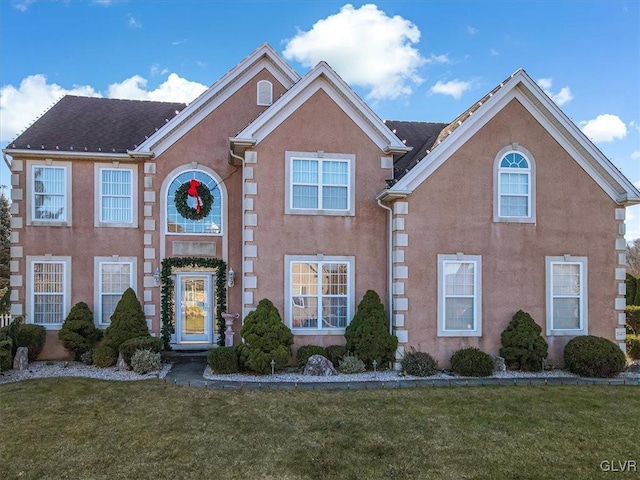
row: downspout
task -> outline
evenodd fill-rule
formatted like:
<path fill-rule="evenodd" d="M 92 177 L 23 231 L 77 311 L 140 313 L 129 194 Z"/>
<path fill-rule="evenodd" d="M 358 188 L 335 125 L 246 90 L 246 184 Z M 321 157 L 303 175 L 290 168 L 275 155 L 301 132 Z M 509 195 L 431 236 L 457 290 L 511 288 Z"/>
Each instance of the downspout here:
<path fill-rule="evenodd" d="M 242 200 L 241 213 L 242 217 L 241 242 L 241 264 L 239 270 L 240 275 L 241 303 L 241 310 L 240 315 L 241 321 L 241 325 L 244 325 L 244 299 L 245 283 L 244 278 L 245 250 L 244 231 L 245 233 L 245 213 L 244 209 L 245 199 L 244 165 L 244 157 L 234 153 L 232 148 L 230 148 L 229 153 L 232 158 L 239 160 L 242 168 L 241 189 L 242 189 L 241 196 Z M 240 341 L 244 344 L 244 339 L 240 336 Z"/>
<path fill-rule="evenodd" d="M 389 319 L 389 333 L 393 335 L 393 259 L 393 227 L 392 223 L 393 217 L 393 209 L 383 204 L 379 198 L 377 202 L 379 206 L 388 211 L 387 219 L 388 217 L 387 242 L 388 247 L 387 260 L 388 297 Z"/>
<path fill-rule="evenodd" d="M 6 152 L 3 151 L 3 158 L 6 165 L 10 172 L 11 172 L 11 163 L 8 161 Z"/>

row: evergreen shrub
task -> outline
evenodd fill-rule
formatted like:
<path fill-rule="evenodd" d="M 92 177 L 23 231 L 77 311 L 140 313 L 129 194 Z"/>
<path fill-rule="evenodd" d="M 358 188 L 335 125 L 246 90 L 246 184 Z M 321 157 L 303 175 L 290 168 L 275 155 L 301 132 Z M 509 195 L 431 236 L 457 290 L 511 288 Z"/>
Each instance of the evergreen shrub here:
<path fill-rule="evenodd" d="M 565 347 L 563 355 L 566 368 L 570 371 L 581 376 L 590 377 L 608 378 L 616 376 L 624 370 L 626 366 L 626 359 L 624 354 L 620 348 L 613 342 L 607 339 L 601 337 L 586 335 L 588 336 L 578 336 L 569 341 Z"/>
<path fill-rule="evenodd" d="M 238 346 L 240 365 L 258 373 L 266 374 L 271 372 L 271 360 L 275 361 L 275 369 L 282 369 L 288 362 L 292 354 L 291 349 L 293 342 L 293 335 L 290 329 L 282 322 L 279 312 L 269 299 L 261 299 L 255 310 L 248 314 L 241 330 L 241 335 L 246 341 Z"/>
<path fill-rule="evenodd" d="M 128 288 L 123 294 L 115 309 L 111 317 L 111 322 L 109 326 L 105 331 L 103 344 L 118 352 L 121 344 L 125 341 L 133 338 L 150 336 L 146 322 L 143 309 L 132 288 Z"/>
<path fill-rule="evenodd" d="M 469 347 L 456 351 L 451 358 L 451 370 L 456 374 L 464 376 L 485 377 L 493 374 L 494 368 L 493 359 L 486 353 L 475 347 Z"/>
<path fill-rule="evenodd" d="M 342 373 L 349 374 L 361 373 L 366 370 L 366 366 L 364 362 L 356 355 L 352 355 L 346 354 L 342 359 L 339 364 L 338 370 Z"/>
<path fill-rule="evenodd" d="M 630 359 L 634 361 L 636 360 L 640 360 L 640 335 L 626 335 L 626 351 L 627 355 Z"/>
<path fill-rule="evenodd" d="M 425 352 L 421 352 L 412 347 L 410 351 L 405 353 L 405 354 L 401 361 L 401 367 L 402 371 L 409 375 L 419 376 L 424 377 L 434 375 L 438 372 L 438 363 L 432 356 Z"/>
<path fill-rule="evenodd" d="M 296 356 L 299 366 L 305 366 L 310 356 L 317 354 L 322 356 L 327 357 L 326 351 L 324 347 L 315 345 L 306 345 L 299 347 L 296 353 Z"/>
<path fill-rule="evenodd" d="M 80 357 L 80 361 L 86 365 L 92 365 L 93 363 L 93 350 L 88 350 L 83 353 Z"/>
<path fill-rule="evenodd" d="M 147 349 L 137 350 L 131 359 L 131 366 L 133 371 L 138 374 L 143 375 L 150 372 L 160 370 L 161 368 L 161 354 Z"/>
<path fill-rule="evenodd" d="M 17 347 L 28 347 L 28 358 L 30 362 L 35 361 L 42 350 L 46 340 L 46 330 L 43 326 L 32 324 L 21 324 L 17 330 L 15 340 Z"/>
<path fill-rule="evenodd" d="M 0 341 L 0 371 L 4 371 L 12 369 L 13 365 L 13 356 L 12 352 L 13 342 L 10 337 Z"/>
<path fill-rule="evenodd" d="M 157 337 L 146 336 L 144 337 L 137 337 L 126 340 L 120 345 L 119 350 L 120 354 L 122 354 L 123 359 L 128 366 L 132 368 L 131 360 L 136 351 L 141 350 L 149 350 L 155 353 L 159 353 L 163 347 L 163 342 L 161 338 Z"/>
<path fill-rule="evenodd" d="M 383 305 L 377 293 L 372 290 L 368 290 L 359 304 L 355 315 L 345 331 L 345 336 L 347 343 L 347 350 L 356 355 L 364 362 L 367 367 L 371 367 L 373 361 L 376 360 L 379 366 L 384 367 L 389 365 L 394 359 L 398 343 L 397 337 L 389 333 L 388 319 Z"/>
<path fill-rule="evenodd" d="M 240 372 L 238 357 L 238 349 L 235 347 L 218 347 L 209 351 L 207 357 L 207 363 L 213 372 L 217 374 L 231 374 Z"/>
<path fill-rule="evenodd" d="M 638 285 L 638 280 L 639 279 L 628 273 L 626 275 L 626 293 L 625 297 L 627 306 L 633 305 L 637 305 L 636 302 L 636 297 Z"/>
<path fill-rule="evenodd" d="M 626 321 L 627 333 L 634 335 L 640 335 L 640 306 L 634 305 L 628 305 L 625 309 Z"/>
<path fill-rule="evenodd" d="M 500 350 L 500 356 L 504 358 L 506 366 L 510 369 L 537 372 L 542 370 L 542 360 L 547 358 L 548 354 L 548 344 L 541 334 L 542 328 L 536 324 L 532 317 L 526 312 L 519 310 L 513 317 L 509 324 L 501 335 L 502 347 Z"/>
<path fill-rule="evenodd" d="M 102 338 L 102 331 L 95 327 L 93 313 L 89 307 L 85 302 L 78 302 L 71 309 L 58 333 L 58 338 L 67 350 L 73 352 L 75 360 L 80 360 L 84 353 L 91 350 Z"/>
<path fill-rule="evenodd" d="M 111 347 L 106 345 L 98 345 L 93 351 L 93 364 L 99 367 L 104 368 L 112 366 L 116 364 L 118 356 L 117 351 Z"/>
<path fill-rule="evenodd" d="M 333 364 L 337 368 L 341 359 L 342 359 L 347 352 L 346 345 L 331 345 L 326 347 L 325 348 L 326 356 Z"/>

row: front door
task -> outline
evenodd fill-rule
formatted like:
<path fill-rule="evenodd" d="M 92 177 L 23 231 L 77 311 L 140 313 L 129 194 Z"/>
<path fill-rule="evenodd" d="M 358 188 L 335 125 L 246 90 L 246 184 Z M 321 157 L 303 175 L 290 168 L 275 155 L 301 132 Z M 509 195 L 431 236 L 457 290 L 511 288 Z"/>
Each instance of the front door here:
<path fill-rule="evenodd" d="M 179 274 L 176 283 L 176 320 L 176 329 L 177 343 L 181 344 L 198 343 L 212 343 L 213 312 L 214 308 L 212 290 L 212 276 L 205 274 Z"/>

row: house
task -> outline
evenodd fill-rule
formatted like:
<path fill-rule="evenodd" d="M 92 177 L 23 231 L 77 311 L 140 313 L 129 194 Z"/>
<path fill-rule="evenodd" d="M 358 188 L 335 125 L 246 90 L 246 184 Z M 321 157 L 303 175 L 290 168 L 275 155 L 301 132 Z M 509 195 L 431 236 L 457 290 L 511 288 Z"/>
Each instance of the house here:
<path fill-rule="evenodd" d="M 521 69 L 449 124 L 381 120 L 324 61 L 301 77 L 266 43 L 249 55 L 189 105 L 65 96 L 3 151 L 12 158 L 11 313 L 48 329 L 43 359 L 67 356 L 56 335 L 70 307 L 81 300 L 92 306 L 97 326 L 105 328 L 123 290 L 132 286 L 143 305 L 150 330 L 178 349 L 214 347 L 224 334 L 221 311 L 240 314 L 233 327 L 237 344 L 242 320 L 263 297 L 272 300 L 295 335 L 295 345 L 344 343 L 343 333 L 365 291 L 374 289 L 390 309 L 390 330 L 399 338 L 398 360 L 408 346 L 429 352 L 444 365 L 459 347 L 476 346 L 492 354 L 499 350 L 501 333 L 517 310 L 527 310 L 543 329 L 550 346 L 551 361 L 559 361 L 564 344 L 575 335 L 597 334 L 624 344 L 624 206 L 640 202 L 640 193 Z"/>

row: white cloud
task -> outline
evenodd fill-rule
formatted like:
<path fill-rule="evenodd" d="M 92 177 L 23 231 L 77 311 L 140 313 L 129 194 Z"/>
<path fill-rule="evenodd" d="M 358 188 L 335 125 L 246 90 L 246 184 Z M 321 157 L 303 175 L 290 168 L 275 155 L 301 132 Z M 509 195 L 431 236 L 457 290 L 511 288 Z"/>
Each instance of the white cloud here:
<path fill-rule="evenodd" d="M 623 139 L 627 133 L 627 128 L 625 124 L 618 116 L 610 114 L 602 114 L 593 119 L 586 121 L 580 122 L 580 128 L 586 136 L 594 142 L 611 142 L 618 139 Z"/>
<path fill-rule="evenodd" d="M 7 85 L 0 87 L 0 141 L 7 141 L 11 140 L 64 95 L 103 96 L 90 86 L 74 86 L 69 90 L 54 83 L 48 85 L 46 76 L 39 74 L 24 78 L 18 87 Z"/>
<path fill-rule="evenodd" d="M 29 76 L 22 80 L 19 86 L 7 85 L 0 87 L 0 141 L 9 141 L 13 139 L 63 96 L 68 94 L 72 95 L 102 97 L 178 102 L 189 103 L 207 89 L 205 85 L 182 78 L 175 73 L 171 73 L 165 81 L 153 90 L 149 90 L 147 80 L 138 74 L 121 82 L 110 85 L 106 95 L 88 85 L 65 88 L 54 83 L 48 83 L 46 76 L 41 74 Z"/>
<path fill-rule="evenodd" d="M 29 6 L 35 2 L 35 0 L 12 0 L 12 6 L 21 12 L 24 12 L 28 10 Z"/>
<path fill-rule="evenodd" d="M 626 230 L 625 239 L 629 242 L 634 240 L 640 238 L 640 205 L 635 205 L 637 206 L 627 207 L 626 212 L 626 217 L 625 222 Z M 640 182 L 635 182 L 636 187 L 640 189 Z"/>
<path fill-rule="evenodd" d="M 639 134 L 640 132 L 640 124 L 634 120 L 632 120 L 629 124 L 630 127 L 633 128 L 638 131 Z"/>
<path fill-rule="evenodd" d="M 127 15 L 128 19 L 128 25 L 133 28 L 141 28 L 142 26 L 142 24 L 131 14 L 129 14 Z"/>
<path fill-rule="evenodd" d="M 553 80 L 552 78 L 542 78 L 537 81 L 538 84 L 543 90 L 558 106 L 562 106 L 569 102 L 574 98 L 569 87 L 567 86 L 562 87 L 559 92 L 555 93 L 551 91 Z"/>
<path fill-rule="evenodd" d="M 436 55 L 432 53 L 429 57 L 425 59 L 425 63 L 430 64 L 450 64 L 451 62 L 447 54 Z"/>
<path fill-rule="evenodd" d="M 637 151 L 632 152 L 630 156 L 631 159 L 634 160 L 640 159 L 640 150 L 635 150 Z M 640 188 L 640 182 L 637 182 L 638 184 L 639 185 L 635 185 Z"/>
<path fill-rule="evenodd" d="M 474 35 L 478 33 L 478 29 L 472 26 L 467 26 L 467 31 L 469 35 Z"/>
<path fill-rule="evenodd" d="M 490 55 L 493 56 L 497 56 L 499 55 L 499 51 L 495 50 L 497 49 L 492 48 L 490 51 Z"/>
<path fill-rule="evenodd" d="M 312 67 L 322 60 L 327 61 L 347 83 L 370 90 L 367 97 L 373 99 L 391 99 L 411 94 L 413 85 L 419 85 L 423 80 L 418 73 L 418 69 L 427 62 L 413 45 L 420 41 L 420 31 L 416 25 L 400 16 L 389 17 L 375 5 L 368 4 L 356 9 L 350 4 L 345 4 L 337 13 L 315 23 L 309 31 L 299 31 L 296 36 L 287 41 L 283 54 L 286 59 L 297 61 L 306 67 Z"/>
<path fill-rule="evenodd" d="M 448 82 L 439 81 L 429 90 L 433 94 L 441 94 L 453 96 L 452 97 L 457 100 L 460 99 L 464 93 L 472 87 L 472 81 L 463 81 L 456 79 Z"/>
<path fill-rule="evenodd" d="M 183 40 L 172 41 L 171 44 L 172 46 L 176 46 L 184 44 L 185 44 L 189 41 L 186 39 L 181 39 Z"/>

